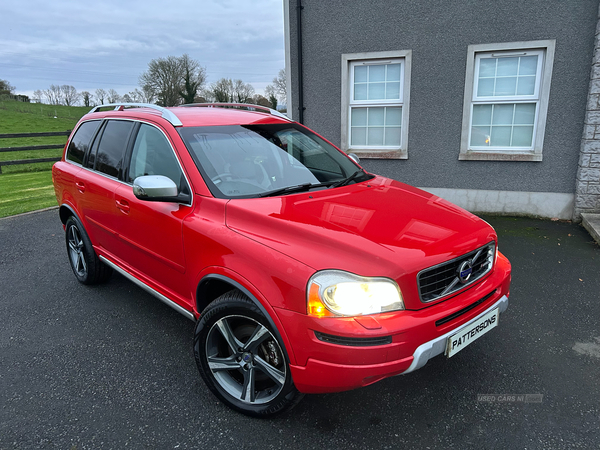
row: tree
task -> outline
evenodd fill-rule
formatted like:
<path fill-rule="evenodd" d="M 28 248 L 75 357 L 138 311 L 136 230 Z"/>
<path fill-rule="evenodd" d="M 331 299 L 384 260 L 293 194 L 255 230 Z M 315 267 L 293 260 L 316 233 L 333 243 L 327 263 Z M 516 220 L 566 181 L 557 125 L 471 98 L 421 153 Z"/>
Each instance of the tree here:
<path fill-rule="evenodd" d="M 217 103 L 224 103 L 231 102 L 233 98 L 233 83 L 231 79 L 223 78 L 212 84 L 208 92 L 210 97 Z"/>
<path fill-rule="evenodd" d="M 42 99 L 42 98 L 44 95 L 43 91 L 41 90 L 35 90 L 33 93 L 33 100 L 38 103 L 41 103 Z"/>
<path fill-rule="evenodd" d="M 14 93 L 15 87 L 12 85 L 6 80 L 1 80 L 0 78 L 0 95 L 9 95 Z"/>
<path fill-rule="evenodd" d="M 142 102 L 145 103 L 152 103 L 156 101 L 157 95 L 156 91 L 151 87 L 149 86 L 143 86 L 141 90 L 142 98 Z"/>
<path fill-rule="evenodd" d="M 82 101 L 83 99 L 84 106 L 88 107 L 91 106 L 92 101 L 93 97 L 91 93 L 87 91 L 82 91 L 80 94 Z"/>
<path fill-rule="evenodd" d="M 278 101 L 277 97 L 272 93 L 270 93 L 268 99 L 270 104 L 273 109 L 277 109 Z"/>
<path fill-rule="evenodd" d="M 123 97 L 127 96 L 131 102 L 138 103 L 152 103 L 156 97 L 153 91 L 147 91 L 143 89 L 141 90 L 136 88 L 123 96 Z"/>
<path fill-rule="evenodd" d="M 272 84 L 268 85 L 265 89 L 265 94 L 272 104 L 274 104 L 273 108 L 276 108 L 278 102 L 285 102 L 287 95 L 287 87 L 286 80 L 285 69 L 281 69 L 276 77 L 272 80 Z"/>
<path fill-rule="evenodd" d="M 79 100 L 80 95 L 77 91 L 76 88 L 70 85 L 61 85 L 60 88 L 60 96 L 62 104 L 68 106 L 72 106 L 76 104 Z"/>
<path fill-rule="evenodd" d="M 107 99 L 108 103 L 116 103 L 120 101 L 121 100 L 121 96 L 119 95 L 117 91 L 111 88 L 111 89 L 108 90 L 107 95 Z"/>
<path fill-rule="evenodd" d="M 129 99 L 130 97 L 131 102 L 138 103 L 142 103 L 143 101 L 143 96 L 142 92 L 138 89 L 137 88 L 133 90 L 135 91 L 131 91 L 127 94 L 124 95 L 127 95 Z"/>
<path fill-rule="evenodd" d="M 206 78 L 206 71 L 197 61 L 192 59 L 186 53 L 180 57 L 170 56 L 166 58 L 152 59 L 148 65 L 148 70 L 141 75 L 139 79 L 140 86 L 147 92 L 154 92 L 158 99 L 158 104 L 162 106 L 175 106 L 181 103 L 181 99 L 192 102 L 198 91 L 204 83 Z"/>
<path fill-rule="evenodd" d="M 121 98 L 122 101 L 126 103 L 134 103 L 134 101 L 130 96 L 130 95 L 126 93 Z"/>
<path fill-rule="evenodd" d="M 285 69 L 280 69 L 277 76 L 273 80 L 273 84 L 275 89 L 276 95 L 277 93 L 279 99 L 283 101 L 286 99 L 287 93 L 287 89 L 286 76 Z"/>
<path fill-rule="evenodd" d="M 205 68 L 199 66 L 198 62 L 189 58 L 188 54 L 184 54 L 180 59 L 184 73 L 183 80 L 183 89 L 179 93 L 183 100 L 184 104 L 194 103 L 194 100 L 198 92 L 202 87 L 206 81 L 206 72 Z"/>
<path fill-rule="evenodd" d="M 252 103 L 257 105 L 264 106 L 272 109 L 272 105 L 267 98 L 259 94 L 255 94 L 252 99 Z"/>
<path fill-rule="evenodd" d="M 104 104 L 107 94 L 105 90 L 103 89 L 96 89 L 95 92 L 96 99 L 97 99 L 100 105 Z"/>
<path fill-rule="evenodd" d="M 43 93 L 47 100 L 49 104 L 54 105 L 59 105 L 61 100 L 61 87 L 58 85 L 50 85 L 49 89 L 43 91 Z"/>
<path fill-rule="evenodd" d="M 242 103 L 250 103 L 254 94 L 254 89 L 252 85 L 248 83 L 245 83 L 240 79 L 232 81 L 232 92 L 233 90 L 232 100 L 233 102 Z"/>

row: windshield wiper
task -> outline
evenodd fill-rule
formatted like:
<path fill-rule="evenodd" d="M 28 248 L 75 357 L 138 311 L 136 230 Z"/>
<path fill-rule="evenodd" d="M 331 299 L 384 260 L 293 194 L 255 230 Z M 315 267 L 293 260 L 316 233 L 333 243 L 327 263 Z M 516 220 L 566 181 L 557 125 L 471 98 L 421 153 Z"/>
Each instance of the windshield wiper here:
<path fill-rule="evenodd" d="M 265 197 L 274 196 L 282 194 L 288 194 L 298 192 L 306 191 L 310 190 L 314 188 L 325 187 L 331 186 L 332 182 L 330 180 L 326 182 L 316 183 L 304 183 L 297 185 L 290 186 L 270 191 L 264 192 L 258 195 L 258 197 Z"/>
<path fill-rule="evenodd" d="M 360 175 L 364 174 L 364 172 L 361 168 L 348 177 L 337 182 L 331 185 L 332 188 L 343 186 L 349 183 L 355 179 Z"/>
<path fill-rule="evenodd" d="M 362 169 L 355 172 L 347 178 L 337 181 L 329 181 L 318 183 L 304 183 L 297 185 L 289 186 L 282 188 L 265 192 L 258 194 L 258 197 L 267 197 L 288 194 L 310 190 L 314 188 L 325 187 L 337 187 L 345 185 L 356 179 L 360 175 L 365 174 Z"/>
<path fill-rule="evenodd" d="M 282 194 L 287 194 L 309 190 L 313 187 L 318 187 L 318 184 L 313 184 L 308 182 L 297 185 L 290 186 L 270 191 L 264 192 L 258 195 L 258 197 L 263 197 L 274 196 Z"/>

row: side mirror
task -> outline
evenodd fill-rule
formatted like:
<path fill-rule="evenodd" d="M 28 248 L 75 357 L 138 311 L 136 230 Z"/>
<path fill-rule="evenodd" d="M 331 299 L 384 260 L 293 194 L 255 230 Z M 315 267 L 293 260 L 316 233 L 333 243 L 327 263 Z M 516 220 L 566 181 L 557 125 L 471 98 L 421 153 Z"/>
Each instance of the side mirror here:
<path fill-rule="evenodd" d="M 358 156 L 354 153 L 349 153 L 348 156 L 349 157 L 358 164 L 360 165 L 360 160 Z"/>
<path fill-rule="evenodd" d="M 133 183 L 133 192 L 136 197 L 141 200 L 154 201 L 180 202 L 181 200 L 178 196 L 178 189 L 175 183 L 170 178 L 160 175 L 144 175 L 136 178 Z"/>

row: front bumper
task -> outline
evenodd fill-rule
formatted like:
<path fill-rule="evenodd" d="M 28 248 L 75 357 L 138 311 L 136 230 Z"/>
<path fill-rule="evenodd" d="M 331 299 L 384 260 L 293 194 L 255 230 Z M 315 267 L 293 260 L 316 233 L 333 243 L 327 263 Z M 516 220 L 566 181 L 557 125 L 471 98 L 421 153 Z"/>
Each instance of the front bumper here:
<path fill-rule="evenodd" d="M 444 353 L 448 337 L 467 327 L 490 311 L 498 307 L 501 314 L 508 308 L 508 297 L 504 294 L 500 299 L 473 318 L 464 324 L 453 329 L 441 336 L 420 345 L 411 356 L 405 357 L 394 361 L 377 364 L 355 365 L 337 364 L 310 358 L 305 366 L 291 366 L 292 375 L 295 385 L 302 393 L 316 393 L 339 392 L 369 385 L 388 377 L 412 372 L 424 366 L 431 358 Z"/>
<path fill-rule="evenodd" d="M 454 329 L 447 333 L 441 336 L 423 344 L 418 347 L 413 354 L 412 358 L 413 358 L 411 365 L 401 374 L 406 374 L 416 370 L 422 367 L 432 358 L 445 352 L 447 339 L 454 334 L 476 322 L 481 317 L 498 307 L 501 314 L 508 308 L 508 297 L 504 294 L 499 300 L 482 312 L 479 315 L 463 325 Z"/>
<path fill-rule="evenodd" d="M 497 307 L 501 313 L 507 309 L 510 285 L 510 264 L 503 256 L 498 262 L 493 273 L 482 282 L 449 300 L 420 310 L 409 310 L 362 317 L 326 318 L 317 318 L 291 311 L 276 308 L 276 312 L 292 345 L 294 360 L 290 366 L 293 379 L 297 388 L 303 393 L 323 393 L 344 391 L 368 385 L 388 377 L 412 372 L 422 367 L 432 358 L 444 352 L 448 337 L 471 325 L 481 317 Z M 382 344 L 362 345 L 363 341 L 387 338 L 387 342 Z M 337 340 L 322 340 L 323 334 L 342 338 Z"/>

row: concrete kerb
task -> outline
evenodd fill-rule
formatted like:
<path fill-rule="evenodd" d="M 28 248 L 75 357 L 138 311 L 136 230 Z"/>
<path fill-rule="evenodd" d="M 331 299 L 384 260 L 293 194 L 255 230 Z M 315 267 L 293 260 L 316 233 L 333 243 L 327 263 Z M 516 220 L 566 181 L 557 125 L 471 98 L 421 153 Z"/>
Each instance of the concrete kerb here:
<path fill-rule="evenodd" d="M 27 212 L 8 216 L 0 218 L 0 220 L 9 219 L 22 216 L 33 214 L 45 211 L 47 211 L 59 208 L 58 204 L 57 206 L 54 206 L 37 210 Z"/>
<path fill-rule="evenodd" d="M 583 213 L 581 214 L 582 220 L 582 224 L 585 228 L 595 240 L 600 245 L 600 214 Z"/>

